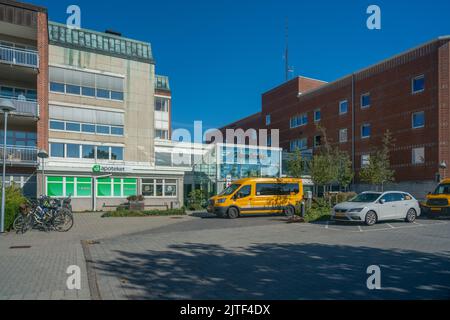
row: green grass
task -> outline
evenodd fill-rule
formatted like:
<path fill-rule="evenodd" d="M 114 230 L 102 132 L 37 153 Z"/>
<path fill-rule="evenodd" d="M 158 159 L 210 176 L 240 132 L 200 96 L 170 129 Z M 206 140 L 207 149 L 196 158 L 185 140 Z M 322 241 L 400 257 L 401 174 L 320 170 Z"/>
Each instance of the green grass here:
<path fill-rule="evenodd" d="M 159 210 L 138 211 L 122 210 L 113 211 L 104 213 L 102 216 L 103 218 L 118 217 L 138 217 L 161 216 L 178 216 L 185 215 L 186 213 L 184 208 L 180 208 L 182 209 Z"/>

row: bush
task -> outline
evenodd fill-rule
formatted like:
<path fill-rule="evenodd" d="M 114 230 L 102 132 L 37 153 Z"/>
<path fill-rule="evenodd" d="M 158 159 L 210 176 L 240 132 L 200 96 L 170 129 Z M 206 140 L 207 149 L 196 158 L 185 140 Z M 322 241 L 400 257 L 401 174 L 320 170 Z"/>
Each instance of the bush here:
<path fill-rule="evenodd" d="M 134 196 L 129 196 L 127 199 L 127 201 L 132 202 L 137 202 L 144 201 L 144 196 L 142 195 L 132 195 Z"/>
<path fill-rule="evenodd" d="M 186 211 L 184 207 L 183 207 L 179 209 L 159 210 L 137 211 L 132 211 L 124 209 L 122 209 L 115 211 L 107 212 L 102 215 L 103 218 L 110 217 L 136 217 L 159 216 L 176 216 L 185 215 Z"/>
<path fill-rule="evenodd" d="M 325 221 L 330 219 L 331 215 L 331 208 L 327 199 L 323 198 L 314 198 L 312 202 L 311 208 L 308 208 L 305 213 L 305 222 Z"/>
<path fill-rule="evenodd" d="M 206 197 L 205 192 L 199 189 L 190 192 L 188 196 L 188 209 L 194 211 L 196 211 L 204 209 L 204 206 L 206 202 Z"/>
<path fill-rule="evenodd" d="M 23 195 L 21 189 L 17 186 L 13 184 L 5 189 L 5 230 L 7 231 L 11 230 L 15 218 L 17 214 L 20 210 L 21 205 L 26 204 L 26 199 Z M 1 189 L 0 191 L 0 198 L 1 196 Z"/>

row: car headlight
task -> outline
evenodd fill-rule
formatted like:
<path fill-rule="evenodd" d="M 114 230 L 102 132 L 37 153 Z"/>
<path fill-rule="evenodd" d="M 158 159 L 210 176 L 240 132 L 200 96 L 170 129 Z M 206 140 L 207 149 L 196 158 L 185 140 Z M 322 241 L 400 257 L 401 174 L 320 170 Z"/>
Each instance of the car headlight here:
<path fill-rule="evenodd" d="M 225 203 L 226 199 L 224 198 L 222 199 L 220 199 L 216 202 L 220 204 Z"/>
<path fill-rule="evenodd" d="M 353 208 L 355 209 L 351 209 L 347 212 L 352 213 L 357 213 L 361 212 L 364 208 Z"/>

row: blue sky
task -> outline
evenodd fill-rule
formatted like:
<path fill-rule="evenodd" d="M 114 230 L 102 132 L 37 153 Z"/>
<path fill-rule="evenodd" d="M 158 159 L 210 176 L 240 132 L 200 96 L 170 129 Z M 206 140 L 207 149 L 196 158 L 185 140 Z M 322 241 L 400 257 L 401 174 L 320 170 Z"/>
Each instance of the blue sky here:
<path fill-rule="evenodd" d="M 415 0 L 364 1 L 358 0 L 335 1 L 319 0 L 311 1 L 289 0 L 158 0 L 97 1 L 89 0 L 23 0 L 46 6 L 49 10 L 50 21 L 65 22 L 67 5 L 78 4 L 82 11 L 82 27 L 102 31 L 109 29 L 120 31 L 124 36 L 152 43 L 157 73 L 170 76 L 173 93 L 173 127 L 191 128 L 195 120 L 201 120 L 206 128 L 219 127 L 233 121 L 259 111 L 261 106 L 261 94 L 284 81 L 285 19 L 289 20 L 290 65 L 295 69 L 293 75 L 301 75 L 329 81 L 333 80 L 439 36 L 450 34 L 450 0 L 419 1 Z M 382 30 L 368 30 L 366 26 L 366 8 L 373 3 L 380 6 L 382 13 Z"/>

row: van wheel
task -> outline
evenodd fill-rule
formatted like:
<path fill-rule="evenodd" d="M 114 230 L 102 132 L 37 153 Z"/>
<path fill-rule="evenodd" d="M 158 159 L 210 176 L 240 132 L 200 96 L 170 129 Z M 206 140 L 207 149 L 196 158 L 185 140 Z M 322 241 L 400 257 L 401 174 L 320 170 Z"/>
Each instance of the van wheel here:
<path fill-rule="evenodd" d="M 231 219 L 235 219 L 239 217 L 239 212 L 237 208 L 231 207 L 230 209 L 229 207 L 227 214 L 228 214 L 228 218 Z"/>
<path fill-rule="evenodd" d="M 417 216 L 417 214 L 415 210 L 414 209 L 410 209 L 407 213 L 405 220 L 405 222 L 412 223 L 416 220 Z"/>
<path fill-rule="evenodd" d="M 377 215 L 374 211 L 370 211 L 366 214 L 365 221 L 366 225 L 371 226 L 375 225 L 377 222 Z"/>
<path fill-rule="evenodd" d="M 284 210 L 284 212 L 285 216 L 290 217 L 294 216 L 295 214 L 295 208 L 292 206 L 287 206 Z"/>

